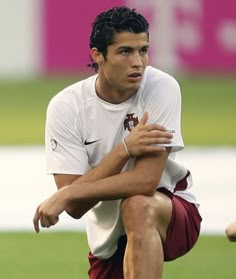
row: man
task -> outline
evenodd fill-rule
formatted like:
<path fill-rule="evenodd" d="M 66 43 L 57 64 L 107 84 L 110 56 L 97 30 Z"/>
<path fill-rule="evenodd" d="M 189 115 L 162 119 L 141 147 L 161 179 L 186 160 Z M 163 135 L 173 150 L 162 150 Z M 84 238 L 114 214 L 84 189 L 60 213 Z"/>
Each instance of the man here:
<path fill-rule="evenodd" d="M 89 275 L 91 279 L 143 279 L 162 278 L 163 261 L 171 261 L 187 253 L 195 244 L 199 235 L 201 218 L 198 212 L 198 204 L 194 195 L 188 190 L 192 185 L 190 172 L 174 160 L 176 151 L 183 149 L 180 123 L 181 119 L 181 98 L 179 85 L 173 77 L 148 65 L 148 52 L 149 42 L 148 23 L 144 17 L 136 12 L 125 7 L 115 7 L 98 15 L 93 24 L 90 42 L 92 65 L 98 73 L 67 88 L 54 97 L 47 108 L 46 141 L 48 172 L 53 174 L 59 191 L 38 206 L 34 218 L 34 228 L 39 233 L 39 221 L 42 227 L 50 227 L 58 222 L 59 214 L 65 210 L 76 219 L 87 213 L 87 236 L 91 251 L 89 255 L 90 266 Z"/>

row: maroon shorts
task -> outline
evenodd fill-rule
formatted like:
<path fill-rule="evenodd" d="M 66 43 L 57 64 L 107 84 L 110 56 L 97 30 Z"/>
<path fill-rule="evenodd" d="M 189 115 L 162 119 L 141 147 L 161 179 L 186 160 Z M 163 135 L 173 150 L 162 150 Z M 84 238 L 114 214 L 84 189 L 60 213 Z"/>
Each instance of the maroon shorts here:
<path fill-rule="evenodd" d="M 160 190 L 165 194 L 171 198 L 173 207 L 171 220 L 168 228 L 166 240 L 163 247 L 164 251 L 164 257 L 165 261 L 170 261 L 175 259 L 185 254 L 193 247 L 197 240 L 200 232 L 201 217 L 195 205 L 190 203 L 179 197 L 165 190 L 164 191 Z M 126 244 L 126 236 L 122 236 L 119 240 L 117 252 L 116 250 L 115 254 L 111 258 L 104 260 L 99 259 L 95 257 L 90 253 L 89 254 L 90 269 L 89 270 L 89 279 L 123 279 L 123 260 Z"/>

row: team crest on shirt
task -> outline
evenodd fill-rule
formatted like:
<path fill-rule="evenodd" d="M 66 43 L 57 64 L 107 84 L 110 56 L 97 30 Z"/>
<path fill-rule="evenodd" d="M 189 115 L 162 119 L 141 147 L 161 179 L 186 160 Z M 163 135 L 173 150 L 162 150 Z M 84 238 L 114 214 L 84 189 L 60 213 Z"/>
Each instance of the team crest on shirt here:
<path fill-rule="evenodd" d="M 134 113 L 130 113 L 132 114 L 127 114 L 126 119 L 124 121 L 124 129 L 130 131 L 139 123 L 138 117 L 136 117 L 135 118 Z"/>

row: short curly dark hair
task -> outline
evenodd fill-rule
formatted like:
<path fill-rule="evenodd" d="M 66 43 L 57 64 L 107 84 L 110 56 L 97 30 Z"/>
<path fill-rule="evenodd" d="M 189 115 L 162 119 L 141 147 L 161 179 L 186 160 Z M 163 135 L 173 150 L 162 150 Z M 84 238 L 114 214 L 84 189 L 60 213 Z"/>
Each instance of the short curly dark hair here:
<path fill-rule="evenodd" d="M 145 17 L 140 14 L 134 9 L 130 9 L 124 6 L 120 6 L 118 7 L 114 7 L 98 15 L 92 25 L 92 30 L 90 38 L 90 49 L 94 48 L 94 47 L 98 49 L 104 56 L 106 59 L 107 51 L 107 47 L 112 44 L 115 34 L 126 31 L 134 33 L 139 33 L 146 32 L 149 38 L 149 24 Z M 94 68 L 96 72 L 98 69 L 98 64 L 91 59 L 92 63 L 87 66 Z"/>

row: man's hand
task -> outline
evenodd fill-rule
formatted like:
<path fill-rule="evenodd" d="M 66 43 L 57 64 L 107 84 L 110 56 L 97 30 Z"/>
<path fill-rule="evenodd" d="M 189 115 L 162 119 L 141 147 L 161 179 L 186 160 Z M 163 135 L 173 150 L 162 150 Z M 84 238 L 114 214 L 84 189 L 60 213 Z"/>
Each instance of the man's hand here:
<path fill-rule="evenodd" d="M 66 197 L 65 193 L 66 187 L 64 187 L 57 192 L 47 199 L 37 207 L 33 220 L 34 228 L 37 233 L 40 231 L 39 226 L 39 221 L 41 225 L 43 227 L 49 228 L 51 226 L 55 225 L 59 220 L 59 215 L 64 211 L 67 204 Z"/>
<path fill-rule="evenodd" d="M 149 153 L 165 151 L 166 149 L 165 147 L 157 145 L 155 144 L 167 144 L 171 143 L 171 139 L 173 138 L 173 134 L 169 132 L 168 132 L 166 128 L 160 125 L 156 124 L 146 124 L 148 119 L 148 114 L 149 113 L 145 112 L 143 117 L 139 123 L 130 133 L 125 139 L 125 142 L 131 157 L 140 156 Z"/>

